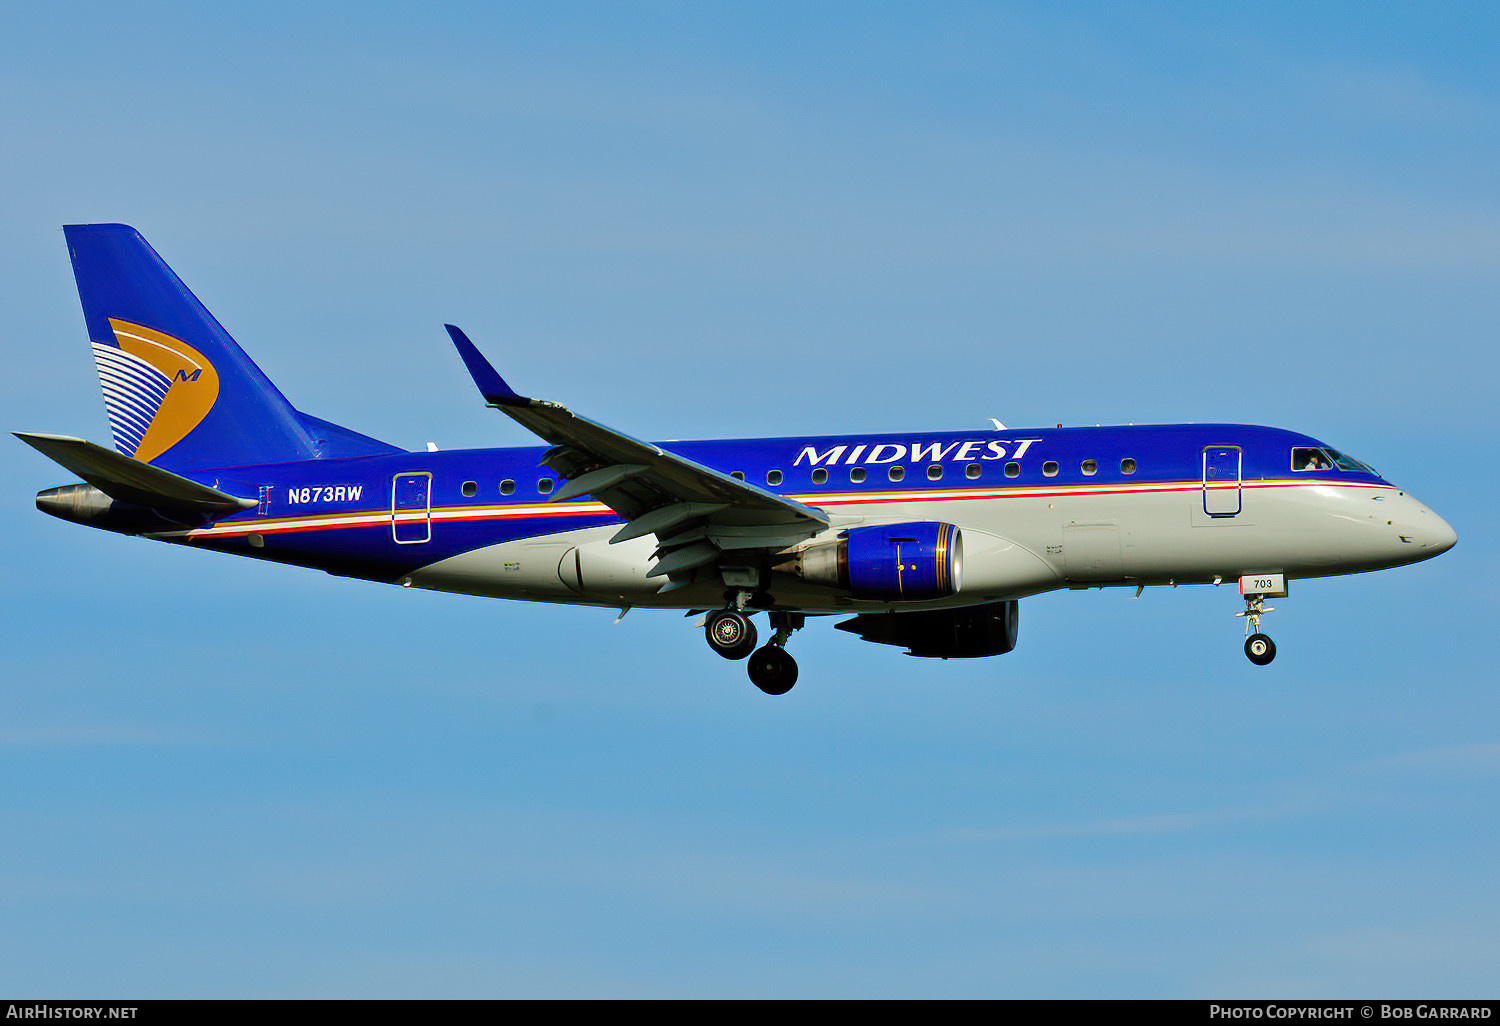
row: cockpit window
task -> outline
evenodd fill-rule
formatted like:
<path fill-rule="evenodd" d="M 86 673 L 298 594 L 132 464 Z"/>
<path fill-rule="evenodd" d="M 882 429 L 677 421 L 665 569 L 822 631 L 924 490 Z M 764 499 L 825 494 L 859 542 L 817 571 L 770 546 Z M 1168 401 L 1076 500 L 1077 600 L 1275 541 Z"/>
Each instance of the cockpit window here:
<path fill-rule="evenodd" d="M 1331 458 L 1320 448 L 1306 447 L 1293 447 L 1291 455 L 1291 466 L 1294 471 L 1308 471 L 1333 469 L 1334 464 Z"/>
<path fill-rule="evenodd" d="M 1337 469 L 1347 471 L 1367 473 L 1378 476 L 1374 470 L 1367 465 L 1335 450 L 1315 447 L 1294 447 L 1291 451 L 1291 466 L 1293 471 L 1299 472 Z"/>
<path fill-rule="evenodd" d="M 1377 476 L 1379 475 L 1371 467 L 1336 450 L 1330 449 L 1326 451 L 1339 469 L 1343 470 L 1367 473 Z"/>

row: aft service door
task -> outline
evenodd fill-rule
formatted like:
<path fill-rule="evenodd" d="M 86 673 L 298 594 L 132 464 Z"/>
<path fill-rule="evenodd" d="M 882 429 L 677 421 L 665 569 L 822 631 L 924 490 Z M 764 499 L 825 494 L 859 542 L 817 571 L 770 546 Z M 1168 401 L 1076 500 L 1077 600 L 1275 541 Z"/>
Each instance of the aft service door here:
<path fill-rule="evenodd" d="M 1203 449 L 1202 464 L 1202 500 L 1204 512 L 1212 517 L 1232 517 L 1238 515 L 1242 508 L 1242 465 L 1243 453 L 1239 446 L 1210 446 Z"/>
<path fill-rule="evenodd" d="M 399 544 L 414 544 L 428 542 L 431 537 L 431 516 L 430 499 L 432 475 L 426 472 L 397 474 L 392 480 L 392 528 L 394 540 Z"/>

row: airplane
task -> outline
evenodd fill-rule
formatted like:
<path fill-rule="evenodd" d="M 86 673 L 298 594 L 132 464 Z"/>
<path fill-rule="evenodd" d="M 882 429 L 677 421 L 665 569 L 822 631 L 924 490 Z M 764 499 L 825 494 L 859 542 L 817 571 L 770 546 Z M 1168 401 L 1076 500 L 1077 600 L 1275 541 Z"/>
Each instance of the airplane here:
<path fill-rule="evenodd" d="M 700 617 L 709 647 L 729 660 L 746 659 L 751 681 L 767 694 L 786 694 L 799 676 L 787 642 L 810 616 L 843 615 L 836 628 L 919 657 L 964 658 L 1005 654 L 1016 646 L 1020 599 L 1056 589 L 1238 583 L 1248 659 L 1265 666 L 1277 653 L 1260 620 L 1294 580 L 1364 572 L 1427 560 L 1454 546 L 1457 534 L 1441 517 L 1361 462 L 1308 435 L 1271 427 L 1211 423 L 1011 430 L 1001 424 L 975 431 L 645 442 L 511 387 L 460 329 L 446 329 L 485 403 L 532 431 L 544 446 L 412 452 L 304 413 L 291 404 L 134 228 L 101 223 L 64 228 L 113 437 L 114 450 L 68 435 L 17 432 L 17 436 L 83 480 L 38 492 L 37 508 L 58 518 L 113 532 L 306 567 L 369 581 L 474 595 L 604 607 L 677 609 Z M 773 635 L 761 646 L 753 617 L 762 612 Z"/>

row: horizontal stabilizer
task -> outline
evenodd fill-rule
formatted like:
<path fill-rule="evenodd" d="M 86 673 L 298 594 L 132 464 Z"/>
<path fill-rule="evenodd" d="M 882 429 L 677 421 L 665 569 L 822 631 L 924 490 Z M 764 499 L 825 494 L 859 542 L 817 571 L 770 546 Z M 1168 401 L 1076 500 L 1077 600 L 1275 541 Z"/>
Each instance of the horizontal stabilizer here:
<path fill-rule="evenodd" d="M 17 437 L 108 495 L 121 501 L 155 509 L 198 516 L 219 517 L 255 507 L 259 500 L 239 498 L 158 467 L 132 458 L 79 438 L 59 435 L 17 432 Z"/>

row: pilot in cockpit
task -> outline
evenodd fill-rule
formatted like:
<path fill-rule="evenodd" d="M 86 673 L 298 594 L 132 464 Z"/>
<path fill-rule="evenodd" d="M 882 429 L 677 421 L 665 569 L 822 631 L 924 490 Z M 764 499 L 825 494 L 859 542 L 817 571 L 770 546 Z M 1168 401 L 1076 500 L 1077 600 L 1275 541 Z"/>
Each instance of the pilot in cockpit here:
<path fill-rule="evenodd" d="M 1329 469 L 1330 465 L 1325 455 L 1319 448 L 1296 448 L 1293 453 L 1293 469 L 1301 471 L 1309 471 Z"/>

